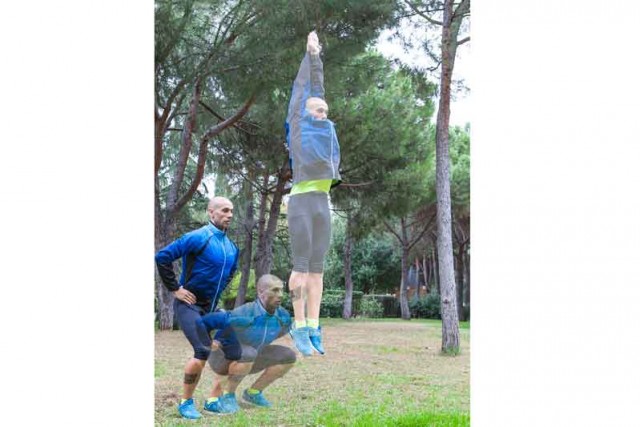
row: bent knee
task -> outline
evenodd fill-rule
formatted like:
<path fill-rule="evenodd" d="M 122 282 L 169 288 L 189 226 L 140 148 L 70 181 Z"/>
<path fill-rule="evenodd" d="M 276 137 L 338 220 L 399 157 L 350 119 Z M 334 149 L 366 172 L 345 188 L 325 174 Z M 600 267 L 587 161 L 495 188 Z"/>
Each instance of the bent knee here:
<path fill-rule="evenodd" d="M 286 348 L 286 350 L 282 352 L 282 355 L 280 359 L 280 363 L 283 364 L 293 364 L 296 362 L 297 358 L 296 354 L 292 349 L 288 348 Z"/>
<path fill-rule="evenodd" d="M 211 349 L 203 346 L 194 349 L 194 358 L 204 361 L 207 361 L 211 353 Z"/>
<path fill-rule="evenodd" d="M 258 354 L 255 348 L 247 346 L 243 346 L 242 349 L 242 353 L 239 362 L 247 363 L 248 362 L 254 362 L 256 359 Z"/>

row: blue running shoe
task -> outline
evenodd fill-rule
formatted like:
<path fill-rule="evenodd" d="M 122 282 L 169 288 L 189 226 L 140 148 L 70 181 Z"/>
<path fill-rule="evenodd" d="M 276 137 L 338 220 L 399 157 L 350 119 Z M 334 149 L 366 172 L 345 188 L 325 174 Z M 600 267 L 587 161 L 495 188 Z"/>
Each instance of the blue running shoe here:
<path fill-rule="evenodd" d="M 249 394 L 247 390 L 245 390 L 242 396 L 244 401 L 262 407 L 271 408 L 272 404 L 265 398 L 262 392 L 255 394 Z"/>
<path fill-rule="evenodd" d="M 309 328 L 309 337 L 310 341 L 313 346 L 319 353 L 324 355 L 325 351 L 322 344 L 322 338 L 321 327 L 316 328 L 318 329 L 313 328 Z"/>
<path fill-rule="evenodd" d="M 223 405 L 223 401 L 221 397 L 219 397 L 217 401 L 211 402 L 209 403 L 205 402 L 204 406 L 204 410 L 209 412 L 212 413 L 222 415 L 228 414 L 227 408 Z"/>
<path fill-rule="evenodd" d="M 309 327 L 304 327 L 300 328 L 291 328 L 290 333 L 296 347 L 302 355 L 307 356 L 312 356 L 313 352 L 310 339 L 309 338 Z"/>
<path fill-rule="evenodd" d="M 235 393 L 229 393 L 222 395 L 219 399 L 221 402 L 222 407 L 226 413 L 234 413 L 240 410 L 239 406 L 236 399 Z"/>
<path fill-rule="evenodd" d="M 178 405 L 178 410 L 180 414 L 183 418 L 190 419 L 198 419 L 202 416 L 195 407 L 194 401 L 191 397 L 183 403 Z"/>

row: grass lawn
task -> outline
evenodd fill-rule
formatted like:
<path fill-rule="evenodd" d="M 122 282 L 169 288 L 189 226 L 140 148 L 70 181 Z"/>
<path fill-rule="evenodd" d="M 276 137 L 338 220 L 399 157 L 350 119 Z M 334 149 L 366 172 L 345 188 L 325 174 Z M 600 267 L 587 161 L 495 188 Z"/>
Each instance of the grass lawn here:
<path fill-rule="evenodd" d="M 265 390 L 265 395 L 275 406 L 271 409 L 256 408 L 243 402 L 241 398 L 242 390 L 251 385 L 258 374 L 245 377 L 236 394 L 242 410 L 233 415 L 217 416 L 203 412 L 203 418 L 199 420 L 184 420 L 179 417 L 176 406 L 180 399 L 184 364 L 192 354 L 191 348 L 181 331 L 155 332 L 155 422 L 157 426 L 288 426 L 466 426 L 470 425 L 469 410 L 469 324 L 463 322 L 460 326 L 461 353 L 454 357 L 441 355 L 441 322 L 436 320 L 367 319 L 363 320 L 322 319 L 326 354 L 298 360 L 290 372 Z M 201 410 L 204 401 L 210 392 L 212 373 L 207 364 L 195 395 L 197 407 Z M 279 338 L 276 343 L 293 347 L 290 336 Z"/>

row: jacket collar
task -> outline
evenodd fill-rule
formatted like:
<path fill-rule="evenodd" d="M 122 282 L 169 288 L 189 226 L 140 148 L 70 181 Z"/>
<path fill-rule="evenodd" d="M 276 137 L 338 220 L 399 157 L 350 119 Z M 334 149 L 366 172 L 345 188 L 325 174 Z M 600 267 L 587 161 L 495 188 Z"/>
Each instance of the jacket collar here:
<path fill-rule="evenodd" d="M 212 221 L 209 221 L 209 223 L 207 226 L 207 227 L 213 234 L 220 235 L 226 235 L 226 232 L 220 229 L 216 226 L 214 224 Z"/>
<path fill-rule="evenodd" d="M 263 305 L 262 302 L 259 297 L 256 297 L 255 304 L 257 314 L 262 315 L 266 314 L 268 316 L 274 316 L 278 317 L 278 309 L 277 307 L 273 314 L 270 314 Z"/>

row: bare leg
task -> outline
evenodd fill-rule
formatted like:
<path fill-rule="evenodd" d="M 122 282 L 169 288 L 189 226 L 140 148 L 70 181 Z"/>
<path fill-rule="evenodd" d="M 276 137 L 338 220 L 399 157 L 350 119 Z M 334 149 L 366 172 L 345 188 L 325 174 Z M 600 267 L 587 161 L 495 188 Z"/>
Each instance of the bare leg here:
<path fill-rule="evenodd" d="M 289 287 L 294 313 L 294 320 L 297 321 L 302 322 L 306 320 L 305 313 L 305 305 L 303 296 L 306 289 L 306 285 L 308 273 L 292 271 L 289 281 Z"/>
<path fill-rule="evenodd" d="M 226 375 L 221 375 L 214 372 L 213 386 L 212 389 L 210 396 L 212 398 L 220 397 L 223 393 L 223 387 L 226 386 L 227 381 L 226 380 Z"/>
<path fill-rule="evenodd" d="M 323 290 L 323 273 L 309 273 L 306 283 L 307 291 L 307 301 L 306 305 L 307 309 L 307 318 L 314 319 L 319 319 L 321 301 Z"/>
<path fill-rule="evenodd" d="M 195 390 L 199 381 L 202 371 L 205 365 L 206 361 L 194 358 L 191 358 L 185 366 L 184 374 L 183 393 L 183 399 L 188 399 L 192 398 Z"/>
<path fill-rule="evenodd" d="M 250 372 L 254 362 L 232 362 L 229 367 L 228 383 L 226 389 L 226 393 L 235 393 L 238 386 L 244 377 Z"/>
<path fill-rule="evenodd" d="M 255 381 L 251 387 L 256 390 L 262 391 L 263 390 L 277 379 L 283 376 L 293 367 L 295 363 L 290 363 L 288 364 L 274 365 L 264 370 L 261 376 Z"/>

